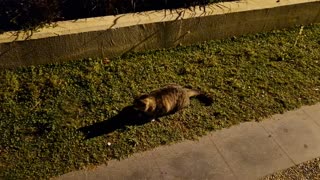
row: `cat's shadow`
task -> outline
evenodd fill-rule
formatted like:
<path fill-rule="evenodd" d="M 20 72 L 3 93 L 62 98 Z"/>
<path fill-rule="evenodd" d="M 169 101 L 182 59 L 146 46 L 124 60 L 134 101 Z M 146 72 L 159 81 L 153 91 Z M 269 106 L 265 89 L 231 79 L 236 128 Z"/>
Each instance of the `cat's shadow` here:
<path fill-rule="evenodd" d="M 106 134 L 108 134 L 118 129 L 124 129 L 126 126 L 141 125 L 151 122 L 152 118 L 134 109 L 133 106 L 128 106 L 124 108 L 123 108 L 118 114 L 111 118 L 104 121 L 100 122 L 87 126 L 79 128 L 78 131 L 80 131 L 85 135 L 85 139 L 89 139 Z"/>

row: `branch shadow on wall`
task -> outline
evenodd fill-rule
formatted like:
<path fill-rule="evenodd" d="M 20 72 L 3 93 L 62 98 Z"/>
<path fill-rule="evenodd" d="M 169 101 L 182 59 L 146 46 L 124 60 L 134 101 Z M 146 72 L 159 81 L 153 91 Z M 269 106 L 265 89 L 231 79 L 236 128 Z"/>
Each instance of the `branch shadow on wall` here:
<path fill-rule="evenodd" d="M 136 126 L 145 124 L 149 122 L 153 119 L 149 117 L 136 110 L 131 106 L 126 106 L 128 107 L 123 108 L 117 115 L 111 118 L 104 121 L 100 122 L 87 126 L 79 128 L 78 131 L 82 132 L 84 134 L 85 138 L 85 139 L 89 139 L 111 133 L 112 132 L 119 129 L 123 129 L 127 126 Z"/>

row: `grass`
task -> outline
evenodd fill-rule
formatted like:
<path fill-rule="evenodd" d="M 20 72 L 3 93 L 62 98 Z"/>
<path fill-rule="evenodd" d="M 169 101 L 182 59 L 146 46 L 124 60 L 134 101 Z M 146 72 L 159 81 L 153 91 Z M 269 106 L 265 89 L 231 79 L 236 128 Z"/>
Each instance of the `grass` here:
<path fill-rule="evenodd" d="M 208 42 L 186 47 L 182 46 L 173 49 L 150 51 L 142 53 L 133 53 L 109 60 L 103 59 L 88 59 L 64 63 L 20 68 L 13 70 L 0 70 L 0 177 L 7 179 L 43 179 L 55 176 L 84 167 L 103 163 L 111 159 L 126 157 L 133 153 L 187 139 L 194 139 L 211 131 L 231 126 L 241 122 L 259 120 L 270 115 L 299 107 L 303 105 L 313 104 L 320 101 L 320 24 L 305 27 L 301 34 L 299 27 L 287 30 L 277 31 Z M 202 106 L 198 101 L 192 101 L 191 107 L 177 114 L 163 118 L 158 122 L 149 123 L 139 126 L 128 126 L 123 129 L 119 129 L 109 134 L 86 140 L 78 128 L 104 121 L 114 116 L 124 107 L 131 104 L 133 97 L 140 93 L 147 92 L 163 84 L 173 82 L 192 86 L 207 91 L 214 96 L 214 105 L 207 107 Z"/>
<path fill-rule="evenodd" d="M 315 180 L 320 179 L 320 158 L 316 158 L 299 164 L 284 170 L 279 171 L 275 173 L 268 175 L 260 179 L 261 180 L 278 180 L 297 179 L 313 179 Z"/>

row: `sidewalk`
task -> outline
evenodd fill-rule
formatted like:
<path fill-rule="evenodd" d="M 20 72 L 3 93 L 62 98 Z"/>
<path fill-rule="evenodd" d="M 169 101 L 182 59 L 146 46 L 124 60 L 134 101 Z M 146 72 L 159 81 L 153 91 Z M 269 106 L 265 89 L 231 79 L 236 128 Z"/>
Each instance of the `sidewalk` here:
<path fill-rule="evenodd" d="M 114 160 L 109 162 L 108 166 L 102 165 L 92 170 L 85 170 L 68 173 L 57 178 L 63 180 L 83 180 L 122 179 L 214 179 L 240 179 L 257 179 L 264 176 L 282 169 L 285 169 L 303 162 L 320 156 L 320 103 L 312 106 L 305 106 L 297 110 L 284 113 L 280 115 L 275 115 L 268 119 L 258 123 L 254 122 L 243 123 L 239 125 L 213 132 L 199 139 L 199 141 L 185 141 L 174 145 L 158 147 L 152 150 L 133 155 L 126 159 L 120 161 Z"/>

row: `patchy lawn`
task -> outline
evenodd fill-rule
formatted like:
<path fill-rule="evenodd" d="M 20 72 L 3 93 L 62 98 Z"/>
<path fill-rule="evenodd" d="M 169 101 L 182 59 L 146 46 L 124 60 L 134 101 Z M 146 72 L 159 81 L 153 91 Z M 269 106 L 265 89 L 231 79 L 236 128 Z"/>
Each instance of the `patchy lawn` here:
<path fill-rule="evenodd" d="M 179 47 L 171 49 L 128 54 L 111 60 L 93 59 L 82 60 L 64 63 L 21 68 L 13 70 L 0 70 L 0 175 L 6 179 L 47 178 L 58 175 L 90 165 L 103 163 L 111 159 L 125 157 L 135 152 L 146 150 L 157 146 L 187 139 L 193 139 L 207 132 L 231 126 L 240 122 L 258 120 L 273 114 L 296 108 L 302 105 L 313 104 L 320 101 L 320 24 L 305 27 L 300 35 L 300 27 L 291 29 L 208 42 L 186 47 Z M 203 106 L 197 101 L 192 101 L 191 107 L 179 113 L 168 117 L 162 118 L 160 122 L 155 122 L 137 126 L 131 126 L 113 131 L 106 135 L 84 140 L 84 135 L 78 129 L 85 126 L 105 121 L 116 115 L 123 108 L 131 104 L 133 97 L 140 93 L 147 92 L 163 84 L 174 82 L 199 88 L 211 93 L 215 99 L 213 105 L 208 107 Z"/>

